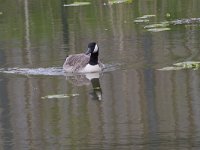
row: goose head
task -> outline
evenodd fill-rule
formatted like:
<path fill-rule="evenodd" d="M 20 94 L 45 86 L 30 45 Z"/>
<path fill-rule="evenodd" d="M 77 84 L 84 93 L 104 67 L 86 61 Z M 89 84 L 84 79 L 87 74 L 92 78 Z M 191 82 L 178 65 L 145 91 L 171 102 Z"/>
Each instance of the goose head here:
<path fill-rule="evenodd" d="M 85 54 L 87 55 L 90 54 L 96 54 L 94 53 L 98 54 L 99 48 L 95 42 L 92 42 L 88 44 L 88 48 Z"/>

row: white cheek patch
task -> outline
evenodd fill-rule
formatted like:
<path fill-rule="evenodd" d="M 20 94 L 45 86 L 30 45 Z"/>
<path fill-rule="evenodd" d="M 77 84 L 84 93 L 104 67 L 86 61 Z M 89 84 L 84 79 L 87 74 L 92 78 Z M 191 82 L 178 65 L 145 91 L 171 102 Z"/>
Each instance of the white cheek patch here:
<path fill-rule="evenodd" d="M 98 47 L 96 43 L 93 53 L 96 53 L 98 51 Z"/>

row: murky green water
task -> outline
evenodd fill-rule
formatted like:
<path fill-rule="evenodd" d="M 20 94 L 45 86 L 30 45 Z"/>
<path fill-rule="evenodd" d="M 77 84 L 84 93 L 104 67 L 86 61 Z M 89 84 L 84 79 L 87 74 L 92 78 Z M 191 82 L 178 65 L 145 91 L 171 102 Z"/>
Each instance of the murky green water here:
<path fill-rule="evenodd" d="M 0 68 L 35 68 L 29 72 L 21 73 L 0 73 L 0 149 L 7 150 L 25 150 L 30 149 L 39 150 L 50 149 L 54 150 L 63 149 L 75 150 L 82 149 L 88 150 L 101 149 L 125 150 L 162 149 L 171 150 L 182 149 L 187 150 L 200 148 L 200 70 L 194 70 L 160 71 L 156 69 L 172 65 L 177 62 L 195 60 L 200 61 L 200 24 L 169 25 L 170 31 L 150 32 L 144 29 L 145 25 L 166 21 L 187 18 L 199 18 L 200 0 L 134 0 L 130 3 L 107 5 L 107 1 L 91 1 L 90 5 L 75 7 L 63 7 L 64 4 L 69 4 L 74 1 L 40 0 L 24 0 L 18 1 L 8 0 L 4 1 L 0 0 Z M 106 71 L 91 81 L 85 76 L 64 76 L 59 70 L 68 54 L 83 52 L 90 41 L 97 41 L 100 48 L 100 59 L 108 66 Z M 150 22 L 135 23 L 134 19 L 148 14 L 157 16 L 150 18 Z M 45 98 L 49 96 L 67 96 L 64 98 Z M 51 68 L 55 69 L 52 74 Z"/>

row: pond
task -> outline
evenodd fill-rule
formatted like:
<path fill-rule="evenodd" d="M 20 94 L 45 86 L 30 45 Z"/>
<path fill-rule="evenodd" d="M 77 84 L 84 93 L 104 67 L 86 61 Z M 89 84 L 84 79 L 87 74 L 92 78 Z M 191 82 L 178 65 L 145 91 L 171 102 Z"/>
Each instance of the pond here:
<path fill-rule="evenodd" d="M 200 5 L 200 0 L 164 0 L 127 0 L 112 1 L 104 0 L 94 1 L 90 0 L 82 1 L 87 3 L 76 3 L 72 0 L 24 0 L 18 1 L 8 0 L 4 1 L 0 0 L 0 123 L 0 149 L 6 150 L 49 149 L 55 150 L 62 149 L 76 150 L 81 149 L 89 150 L 100 149 L 126 150 L 163 149 L 169 150 L 182 149 L 200 149 L 200 143 L 200 72 L 198 68 L 186 68 L 175 70 L 161 69 L 180 62 L 195 61 L 200 61 L 200 25 L 198 21 Z M 100 59 L 107 68 L 101 73 L 92 78 L 88 75 L 66 75 L 61 68 L 67 55 L 84 52 L 88 43 L 96 40 L 100 49 Z"/>

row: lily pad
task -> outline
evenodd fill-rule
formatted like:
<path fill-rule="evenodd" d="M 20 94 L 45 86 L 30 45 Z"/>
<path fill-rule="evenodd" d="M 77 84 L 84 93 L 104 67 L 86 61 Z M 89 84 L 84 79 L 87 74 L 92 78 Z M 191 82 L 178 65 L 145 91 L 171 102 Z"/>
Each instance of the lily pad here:
<path fill-rule="evenodd" d="M 68 7 L 69 6 L 77 6 L 90 5 L 92 3 L 88 2 L 73 2 L 75 3 L 67 4 L 65 4 L 63 5 Z"/>
<path fill-rule="evenodd" d="M 154 32 L 158 32 L 171 30 L 171 28 L 149 28 L 151 29 L 147 29 L 147 31 Z"/>
<path fill-rule="evenodd" d="M 131 0 L 109 0 L 108 3 L 110 5 L 123 3 L 128 2 L 126 3 L 131 3 L 133 1 Z"/>
<path fill-rule="evenodd" d="M 68 98 L 77 96 L 80 94 L 59 94 L 55 95 L 48 95 L 40 98 L 45 99 L 55 99 Z"/>

